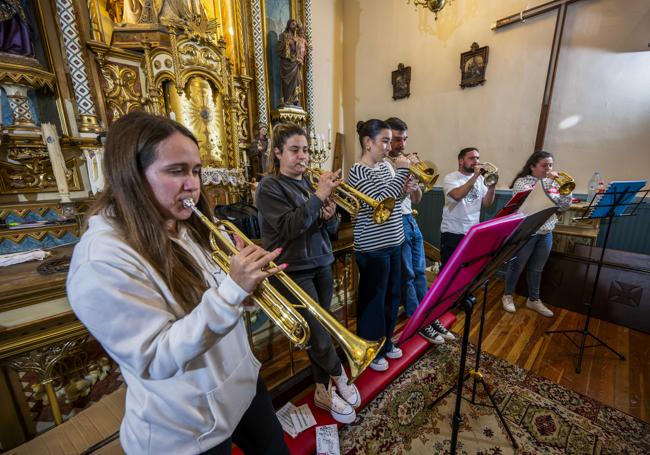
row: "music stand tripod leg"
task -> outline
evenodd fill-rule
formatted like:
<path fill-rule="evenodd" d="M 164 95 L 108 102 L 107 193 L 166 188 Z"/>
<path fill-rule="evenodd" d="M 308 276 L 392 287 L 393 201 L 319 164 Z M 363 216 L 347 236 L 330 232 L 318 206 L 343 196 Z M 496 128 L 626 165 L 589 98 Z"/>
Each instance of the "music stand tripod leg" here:
<path fill-rule="evenodd" d="M 476 300 L 474 296 L 470 295 L 463 299 L 463 307 L 465 314 L 464 328 L 461 347 L 461 354 L 458 375 L 456 383 L 429 405 L 430 410 L 443 400 L 451 393 L 456 391 L 456 398 L 454 412 L 452 418 L 452 430 L 450 454 L 455 455 L 458 438 L 458 433 L 462 419 L 460 412 L 460 408 L 462 400 L 463 383 L 470 377 L 469 373 L 465 373 L 466 360 L 467 356 L 472 310 Z"/>
<path fill-rule="evenodd" d="M 472 295 L 468 295 L 463 301 L 463 305 L 465 314 L 464 329 L 461 350 L 461 355 L 459 368 L 458 381 L 456 385 L 456 399 L 452 422 L 452 430 L 450 454 L 455 455 L 457 445 L 459 428 L 462 421 L 460 410 L 462 399 L 463 385 L 465 381 L 470 375 L 465 373 L 466 362 L 469 340 L 469 335 L 471 327 L 471 315 L 477 299 Z"/>
<path fill-rule="evenodd" d="M 508 435 L 514 448 L 517 449 L 518 445 L 501 411 L 497 405 L 487 383 L 486 383 L 480 370 L 480 364 L 482 349 L 481 349 L 487 302 L 487 296 L 489 284 L 489 280 L 486 280 L 483 287 L 483 306 L 481 310 L 481 317 L 478 336 L 476 354 L 475 366 L 474 370 L 470 370 L 469 375 L 473 380 L 472 398 L 471 401 L 472 404 L 477 404 L 475 400 L 477 384 L 481 384 L 492 405 Z"/>
<path fill-rule="evenodd" d="M 590 299 L 587 303 L 587 313 L 583 330 L 561 330 L 547 331 L 546 334 L 551 334 L 556 333 L 563 334 L 573 341 L 568 334 L 573 333 L 579 333 L 581 338 L 580 341 L 578 359 L 576 367 L 576 373 L 581 373 L 582 364 L 584 356 L 585 349 L 595 347 L 603 346 L 619 357 L 620 361 L 626 358 L 602 340 L 594 335 L 589 331 L 589 327 L 601 273 L 603 266 L 605 253 L 612 224 L 613 216 L 608 216 L 608 222 L 604 239 L 593 285 Z M 586 341 L 589 336 L 598 341 L 598 344 L 586 346 Z"/>

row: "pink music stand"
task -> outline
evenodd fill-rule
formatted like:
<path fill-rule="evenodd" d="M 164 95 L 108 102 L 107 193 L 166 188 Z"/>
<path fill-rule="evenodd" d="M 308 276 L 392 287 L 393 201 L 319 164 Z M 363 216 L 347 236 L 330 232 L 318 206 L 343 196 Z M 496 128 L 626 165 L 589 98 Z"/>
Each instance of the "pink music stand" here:
<path fill-rule="evenodd" d="M 479 275 L 484 268 L 510 235 L 524 219 L 523 214 L 513 214 L 483 222 L 473 226 L 465 236 L 429 290 L 402 332 L 397 343 L 399 345 L 407 340 L 423 327 L 437 319 L 450 309 Z"/>

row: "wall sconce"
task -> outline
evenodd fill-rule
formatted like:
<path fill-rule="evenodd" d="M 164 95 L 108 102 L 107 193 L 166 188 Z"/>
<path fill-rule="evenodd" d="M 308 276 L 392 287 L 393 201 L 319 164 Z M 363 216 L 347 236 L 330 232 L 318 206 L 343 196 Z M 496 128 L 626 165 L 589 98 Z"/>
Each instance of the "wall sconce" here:
<path fill-rule="evenodd" d="M 446 5 L 451 3 L 454 0 L 412 0 L 414 5 L 413 6 L 426 8 L 433 12 L 435 20 L 437 20 L 437 13 L 443 9 Z M 411 0 L 407 0 L 410 5 Z"/>

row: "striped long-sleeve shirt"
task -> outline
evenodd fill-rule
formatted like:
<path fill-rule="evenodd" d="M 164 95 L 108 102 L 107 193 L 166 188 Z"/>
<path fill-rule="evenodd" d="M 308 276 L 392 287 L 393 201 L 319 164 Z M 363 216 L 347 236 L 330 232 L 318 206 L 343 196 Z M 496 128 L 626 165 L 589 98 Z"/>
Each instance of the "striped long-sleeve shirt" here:
<path fill-rule="evenodd" d="M 401 212 L 401 207 L 399 200 L 406 180 L 409 174 L 408 169 L 396 169 L 394 177 L 387 162 L 381 162 L 376 167 L 372 168 L 360 163 L 355 163 L 350 170 L 348 180 L 350 185 L 365 194 L 379 201 L 389 197 L 395 198 L 396 203 L 388 221 L 377 225 L 373 220 L 373 208 L 362 202 L 360 210 L 357 216 L 354 228 L 354 247 L 356 251 L 367 252 L 400 245 L 404 240 L 404 235 Z"/>
<path fill-rule="evenodd" d="M 571 206 L 572 194 L 564 195 L 559 195 L 559 185 L 554 179 L 544 178 L 542 182 L 544 189 L 551 199 L 560 207 L 560 211 L 565 211 Z M 539 179 L 531 175 L 527 175 L 516 179 L 513 186 L 513 195 L 532 188 L 538 183 Z M 537 233 L 540 234 L 544 234 L 552 231 L 559 220 L 554 213 L 540 228 Z"/>

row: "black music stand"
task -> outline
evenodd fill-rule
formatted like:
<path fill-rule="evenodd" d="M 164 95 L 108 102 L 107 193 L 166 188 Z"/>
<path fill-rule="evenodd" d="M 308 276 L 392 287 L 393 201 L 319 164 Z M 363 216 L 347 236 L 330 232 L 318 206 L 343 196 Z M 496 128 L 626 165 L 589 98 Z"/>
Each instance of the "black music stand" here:
<path fill-rule="evenodd" d="M 485 264 L 476 274 L 475 278 L 462 290 L 456 293 L 455 302 L 452 306 L 461 305 L 465 313 L 464 329 L 461 344 L 461 354 L 457 379 L 455 384 L 429 405 L 431 409 L 456 389 L 456 399 L 452 422 L 452 430 L 450 454 L 455 455 L 458 441 L 458 434 L 462 418 L 460 412 L 464 383 L 470 378 L 474 379 L 472 398 L 472 403 L 475 404 L 475 394 L 477 385 L 481 384 L 509 437 L 514 448 L 519 447 L 504 417 L 496 403 L 490 389 L 479 370 L 481 342 L 485 315 L 485 309 L 488 281 L 504 263 L 512 259 L 528 240 L 551 215 L 557 212 L 558 207 L 551 207 L 526 217 L 502 244 L 484 254 L 475 257 L 459 265 L 441 294 L 441 299 L 430 307 L 429 313 L 433 312 L 438 306 L 447 302 L 450 297 L 446 291 L 463 269 L 469 268 L 481 261 L 488 260 Z M 482 287 L 485 291 L 475 369 L 465 372 L 466 367 L 472 311 L 476 303 L 474 293 Z"/>
<path fill-rule="evenodd" d="M 605 193 L 595 195 L 586 210 L 586 215 L 575 219 L 607 219 L 607 226 L 591 294 L 590 300 L 585 304 L 587 308 L 587 316 L 582 330 L 555 330 L 545 332 L 549 334 L 558 333 L 566 336 L 579 350 L 578 360 L 575 373 L 581 374 L 581 370 L 585 349 L 603 346 L 613 353 L 621 360 L 625 360 L 624 356 L 615 350 L 601 339 L 590 332 L 589 327 L 603 263 L 612 224 L 614 218 L 636 215 L 636 211 L 647 195 L 650 189 L 641 189 L 647 181 L 632 181 L 630 182 L 612 182 Z M 578 344 L 568 335 L 572 333 L 580 334 L 580 344 Z M 598 343 L 586 345 L 587 337 L 593 338 Z M 637 202 L 633 202 L 636 195 L 640 196 Z M 633 207 L 631 211 L 625 213 L 629 207 Z M 591 264 L 591 255 L 588 260 Z"/>

